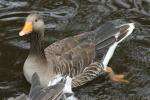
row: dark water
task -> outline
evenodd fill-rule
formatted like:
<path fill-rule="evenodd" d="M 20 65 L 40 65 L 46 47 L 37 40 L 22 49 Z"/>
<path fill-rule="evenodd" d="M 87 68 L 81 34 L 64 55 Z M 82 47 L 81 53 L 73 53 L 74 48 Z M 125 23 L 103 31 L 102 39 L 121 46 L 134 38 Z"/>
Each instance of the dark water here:
<path fill-rule="evenodd" d="M 136 28 L 131 36 L 122 43 L 118 47 L 109 65 L 114 69 L 116 73 L 123 73 L 130 82 L 129 84 L 121 84 L 110 81 L 107 77 L 98 78 L 92 82 L 86 85 L 79 88 L 75 89 L 75 94 L 79 99 L 88 100 L 150 100 L 150 1 L 148 0 L 0 0 L 0 100 L 6 99 L 11 96 L 16 96 L 24 92 L 28 94 L 30 86 L 26 81 L 23 75 L 22 68 L 24 62 L 28 54 L 29 43 L 26 38 L 17 38 L 19 31 L 23 25 L 25 17 L 32 11 L 39 11 L 44 17 L 46 25 L 46 40 L 50 43 L 71 35 L 85 31 L 89 31 L 108 21 L 112 21 L 117 24 L 121 23 L 130 22 L 135 22 Z"/>

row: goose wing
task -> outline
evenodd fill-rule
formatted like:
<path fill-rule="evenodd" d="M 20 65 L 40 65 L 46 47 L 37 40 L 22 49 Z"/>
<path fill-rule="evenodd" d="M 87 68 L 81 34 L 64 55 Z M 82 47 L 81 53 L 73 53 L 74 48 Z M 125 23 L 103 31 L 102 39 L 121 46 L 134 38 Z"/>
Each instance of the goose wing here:
<path fill-rule="evenodd" d="M 107 49 L 104 51 L 107 51 L 110 46 L 116 42 L 122 41 L 122 40 L 128 36 L 131 32 L 127 32 L 134 29 L 132 28 L 131 30 L 130 27 L 134 25 L 130 24 L 119 25 L 121 26 L 115 26 L 113 23 L 109 22 L 103 25 L 102 25 L 93 31 L 89 32 L 85 32 L 81 34 L 71 37 L 66 38 L 62 40 L 56 42 L 47 47 L 45 50 L 46 57 L 51 60 L 51 56 L 54 55 L 59 57 L 69 52 L 77 49 L 73 49 L 80 46 L 82 46 L 80 49 L 84 46 L 89 46 L 90 50 L 91 49 L 91 45 L 87 43 L 91 43 L 96 46 L 93 48 L 96 50 L 92 52 L 96 52 L 96 55 L 99 55 L 100 51 L 101 53 L 103 49 Z M 76 51 L 79 52 L 81 51 Z M 103 54 L 102 56 L 104 56 Z M 93 59 L 92 57 L 91 59 Z"/>
<path fill-rule="evenodd" d="M 88 41 L 89 41 L 88 37 L 91 33 L 92 35 L 92 32 L 84 32 L 84 33 L 74 36 L 68 37 L 62 40 L 55 42 L 47 47 L 45 50 L 46 56 L 47 57 L 51 55 L 53 55 L 60 56 L 74 48 L 79 45 L 83 43 L 84 41 L 84 43 Z"/>
<path fill-rule="evenodd" d="M 83 85 L 88 82 L 92 80 L 104 73 L 104 72 L 103 68 L 104 70 L 102 63 L 96 62 L 94 62 L 92 63 L 84 69 L 82 73 L 74 77 L 72 81 L 72 86 L 73 88 L 76 87 Z"/>
<path fill-rule="evenodd" d="M 94 79 L 97 75 L 98 77 L 98 72 L 100 72 L 102 71 L 101 67 L 98 68 L 94 61 L 95 61 L 95 56 L 100 49 L 100 51 L 103 49 L 107 47 L 109 47 L 116 43 L 118 44 L 119 43 L 127 37 L 133 30 L 134 29 L 133 24 L 126 24 L 119 26 L 115 26 L 115 25 L 111 23 L 107 23 L 94 30 L 94 31 L 82 33 L 82 34 L 71 37 L 69 37 L 60 41 L 54 43 L 45 49 L 45 53 L 47 58 L 47 60 L 51 60 L 53 62 L 54 72 L 57 74 L 63 74 L 68 75 L 73 78 L 74 87 L 81 85 L 85 83 L 90 80 Z M 105 56 L 104 60 L 109 56 L 102 55 Z M 109 60 L 105 62 L 107 62 L 110 60 L 108 59 L 105 60 Z M 96 67 L 93 67 L 93 63 L 94 65 Z M 111 57 L 111 56 L 109 57 L 110 59 Z M 87 73 L 88 71 L 88 75 Z"/>
<path fill-rule="evenodd" d="M 58 74 L 63 74 L 68 75 L 72 77 L 73 77 L 83 72 L 84 68 L 90 64 L 95 58 L 95 45 L 94 41 L 90 38 L 88 38 L 89 34 L 92 34 L 92 32 L 88 32 L 88 33 L 81 34 L 73 37 L 69 37 L 65 39 L 54 43 L 45 49 L 45 52 L 48 62 L 49 60 L 53 62 L 54 70 L 55 68 L 54 72 L 56 72 Z"/>

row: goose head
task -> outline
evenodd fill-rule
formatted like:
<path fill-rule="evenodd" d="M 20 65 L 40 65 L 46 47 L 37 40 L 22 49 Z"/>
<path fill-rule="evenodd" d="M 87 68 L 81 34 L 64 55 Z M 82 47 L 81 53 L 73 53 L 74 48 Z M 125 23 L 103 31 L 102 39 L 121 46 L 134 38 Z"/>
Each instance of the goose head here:
<path fill-rule="evenodd" d="M 39 35 L 44 36 L 44 26 L 45 28 L 44 24 L 43 17 L 40 15 L 36 13 L 33 13 L 29 15 L 28 16 L 26 19 L 25 24 L 22 30 L 21 31 L 20 33 L 19 31 L 19 36 L 22 36 L 30 34 L 35 32 L 36 33 L 41 34 Z"/>
<path fill-rule="evenodd" d="M 44 43 L 43 45 L 44 35 L 44 26 L 45 28 L 44 24 L 43 17 L 37 13 L 31 13 L 31 14 L 27 16 L 23 29 L 19 32 L 19 36 L 29 35 L 30 39 L 30 51 L 29 55 L 35 55 L 39 57 L 44 57 L 44 45 L 43 47 Z"/>

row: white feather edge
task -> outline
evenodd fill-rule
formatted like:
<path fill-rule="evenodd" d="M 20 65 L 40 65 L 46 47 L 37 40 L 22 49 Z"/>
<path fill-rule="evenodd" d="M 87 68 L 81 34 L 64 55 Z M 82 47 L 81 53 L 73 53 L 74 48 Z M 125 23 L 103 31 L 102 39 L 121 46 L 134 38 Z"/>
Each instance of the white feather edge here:
<path fill-rule="evenodd" d="M 72 96 L 65 98 L 65 100 L 78 100 L 76 97 Z"/>
<path fill-rule="evenodd" d="M 72 78 L 68 76 L 67 75 L 65 84 L 64 86 L 63 91 L 64 95 L 66 93 L 73 93 L 72 89 L 71 85 L 72 87 Z M 63 76 L 59 74 L 59 75 L 56 76 L 53 80 L 49 81 L 48 87 L 49 86 L 53 86 L 60 82 L 62 79 L 63 78 L 65 77 L 61 77 Z M 64 96 L 65 100 L 77 100 L 76 96 L 75 98 L 74 95 L 71 96 L 66 98 L 66 96 L 65 98 Z"/>
<path fill-rule="evenodd" d="M 72 89 L 71 85 L 72 87 L 71 83 L 72 85 L 72 78 L 68 76 L 66 77 L 66 81 L 63 91 L 65 93 L 73 93 Z"/>
<path fill-rule="evenodd" d="M 63 78 L 63 76 L 59 74 L 57 75 L 55 75 L 57 76 L 53 78 L 55 79 L 50 80 L 48 84 L 48 88 L 49 86 L 53 86 L 60 82 Z"/>
<path fill-rule="evenodd" d="M 72 89 L 71 85 L 72 87 L 72 78 L 68 76 L 66 77 L 66 81 L 63 91 L 63 93 L 73 93 Z M 77 100 L 77 98 L 73 95 L 71 96 L 70 96 L 64 99 L 67 100 Z"/>
<path fill-rule="evenodd" d="M 72 85 L 72 78 L 68 76 L 67 75 L 66 80 L 63 90 L 63 93 L 73 93 L 72 89 L 71 85 L 72 87 L 71 83 Z M 64 77 L 61 75 L 60 74 L 56 75 L 56 77 L 52 80 L 50 80 L 48 86 L 53 86 L 60 82 Z"/>
<path fill-rule="evenodd" d="M 114 43 L 114 44 L 110 46 L 103 61 L 104 62 L 102 62 L 104 66 L 104 70 L 106 70 L 108 64 L 113 55 L 116 48 L 119 43 L 121 42 L 133 32 L 134 28 L 135 28 L 134 23 L 129 23 L 125 24 L 121 25 L 121 26 L 125 25 L 129 25 L 129 28 L 127 29 L 128 31 L 127 35 L 119 41 Z M 117 38 L 119 34 L 118 32 L 115 37 Z M 120 26 L 119 26 L 119 27 L 120 27 Z"/>
<path fill-rule="evenodd" d="M 64 93 L 73 93 L 71 85 L 72 83 L 72 78 L 68 76 L 67 75 L 66 80 L 63 90 Z M 61 75 L 60 74 L 56 75 L 56 77 L 52 80 L 50 80 L 48 86 L 53 86 L 60 82 L 64 77 Z"/>

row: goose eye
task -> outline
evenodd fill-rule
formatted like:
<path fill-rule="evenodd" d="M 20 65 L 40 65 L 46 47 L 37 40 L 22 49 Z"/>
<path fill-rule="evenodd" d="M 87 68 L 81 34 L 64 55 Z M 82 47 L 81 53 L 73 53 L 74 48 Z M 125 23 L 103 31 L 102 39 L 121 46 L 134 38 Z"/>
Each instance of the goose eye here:
<path fill-rule="evenodd" d="M 35 23 L 36 22 L 39 20 L 35 19 Z"/>

